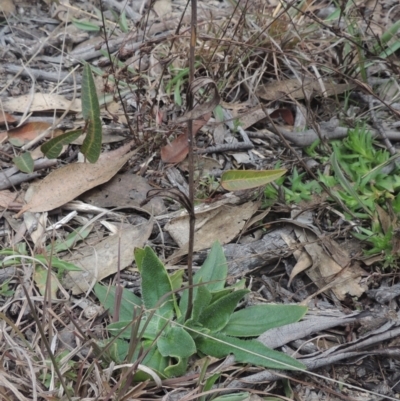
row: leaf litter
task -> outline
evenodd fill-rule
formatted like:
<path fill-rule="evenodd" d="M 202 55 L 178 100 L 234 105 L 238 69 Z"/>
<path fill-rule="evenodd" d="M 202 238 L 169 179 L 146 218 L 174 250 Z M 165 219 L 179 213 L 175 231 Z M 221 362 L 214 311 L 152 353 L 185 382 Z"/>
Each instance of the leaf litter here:
<path fill-rule="evenodd" d="M 195 150 L 215 144 L 210 168 L 197 154 L 196 201 L 210 207 L 197 212 L 197 263 L 201 264 L 206 250 L 217 237 L 224 243 L 230 274 L 239 278 L 247 277 L 252 296 L 246 302 L 303 302 L 312 305 L 307 320 L 288 330 L 279 346 L 291 343 L 306 360 L 306 347 L 311 344 L 318 357 L 307 362 L 310 369 L 335 364 L 335 371 L 361 385 L 363 376 L 357 376 L 337 364 L 356 347 L 363 349 L 398 336 L 390 322 L 394 305 L 386 302 L 378 312 L 367 312 L 376 305 L 365 294 L 366 288 L 380 286 L 382 273 L 379 264 L 383 255 L 373 255 L 363 259 L 359 256 L 366 244 L 351 238 L 355 223 L 340 210 L 326 208 L 328 198 L 302 191 L 296 206 L 303 212 L 310 209 L 313 228 L 299 226 L 285 219 L 293 209 L 281 184 L 276 184 L 277 200 L 260 220 L 253 217 L 264 203 L 262 191 L 246 190 L 235 195 L 235 205 L 219 186 L 222 172 L 234 169 L 251 170 L 286 169 L 294 187 L 293 165 L 311 175 L 300 159 L 329 175 L 329 164 L 306 155 L 304 148 L 320 138 L 327 147 L 327 139 L 346 138 L 349 128 L 338 124 L 354 125 L 365 108 L 365 96 L 376 90 L 392 111 L 398 108 L 396 90 L 381 89 L 388 83 L 380 69 L 385 65 L 390 73 L 385 54 L 379 49 L 380 63 L 365 65 L 349 39 L 357 26 L 365 26 L 365 33 L 382 36 L 381 44 L 396 66 L 396 34 L 385 28 L 397 15 L 389 1 L 379 3 L 371 17 L 375 23 L 370 24 L 356 7 L 336 20 L 341 11 L 329 2 L 306 2 L 297 9 L 288 4 L 289 14 L 271 0 L 260 14 L 260 5 L 255 1 L 235 9 L 224 3 L 202 2 L 199 12 L 199 66 L 196 87 L 192 89 L 200 108 L 186 111 L 188 36 L 177 34 L 176 28 L 182 15 L 183 3 L 160 0 L 150 8 L 127 5 L 125 17 L 116 13 L 105 21 L 118 35 L 109 38 L 109 50 L 125 52 L 116 69 L 109 69 L 110 60 L 104 57 L 105 41 L 93 31 L 72 37 L 64 36 L 77 20 L 88 28 L 99 25 L 97 9 L 83 2 L 73 8 L 68 2 L 39 4 L 37 12 L 49 17 L 47 29 L 58 20 L 61 25 L 36 47 L 38 41 L 14 32 L 11 43 L 22 43 L 30 62 L 12 82 L 4 83 L 8 95 L 1 98 L 2 119 L 11 124 L 18 120 L 17 114 L 32 113 L 36 116 L 65 111 L 74 129 L 82 125 L 80 95 L 72 95 L 71 80 L 60 81 L 40 77 L 37 66 L 60 65 L 62 49 L 66 67 L 87 60 L 96 64 L 97 83 L 104 81 L 104 92 L 117 99 L 117 89 L 123 91 L 123 107 L 101 108 L 102 123 L 113 131 L 124 121 L 131 124 L 129 143 L 120 148 L 102 141 L 102 155 L 96 164 L 76 163 L 77 147 L 70 143 L 59 157 L 57 169 L 45 163 L 41 174 L 23 174 L 14 181 L 15 169 L 10 162 L 20 151 L 4 140 L 1 146 L 1 183 L 10 181 L 0 195 L 4 226 L 2 249 L 26 254 L 27 245 L 46 258 L 75 229 L 93 223 L 95 228 L 88 236 L 71 242 L 67 252 L 56 256 L 83 270 L 48 274 L 36 266 L 33 270 L 17 259 L 16 266 L 24 271 L 32 296 L 39 293 L 58 320 L 48 327 L 62 328 L 62 321 L 90 327 L 78 314 L 72 316 L 59 300 L 62 290 L 68 289 L 77 306 L 83 299 L 78 294 L 87 293 L 99 280 L 109 284 L 108 277 L 137 291 L 137 281 L 132 263 L 134 249 L 148 242 L 167 260 L 184 260 L 187 243 L 187 217 L 183 216 L 176 197 L 154 198 L 146 205 L 142 204 L 149 189 L 185 188 L 187 143 L 185 132 L 180 137 L 176 127 L 189 118 L 197 119 L 219 103 L 223 111 L 232 110 L 232 119 L 210 114 L 196 131 Z M 31 372 L 32 383 L 16 369 L 5 373 L 6 389 L 1 383 L 0 391 L 28 400 L 32 391 L 48 398 L 46 372 L 35 362 Z M 19 330 L 25 331 L 27 301 L 17 281 L 5 275 L 10 281 L 2 281 L 3 309 Z M 396 140 L 398 127 L 382 104 L 375 104 L 389 139 Z M 372 387 L 390 397 L 397 391 L 395 374 L 383 362 L 381 371 L 373 372 L 392 385 L 390 390 Z M 316 338 L 335 327 L 335 339 L 342 343 L 329 354 Z M 381 223 L 384 235 L 392 233 L 393 210 L 383 211 L 378 208 L 376 222 Z M 88 386 L 87 399 L 113 390 L 93 378 L 89 364 L 81 359 L 82 367 L 99 387 L 97 393 Z M 65 204 L 78 198 L 92 205 L 82 205 L 68 221 L 63 221 Z M 131 388 L 134 398 L 140 399 L 145 391 L 157 398 L 161 394 L 150 384 Z M 142 11 L 149 16 L 146 41 L 136 41 Z M 368 328 L 365 319 L 378 321 L 379 314 L 383 316 L 385 339 L 378 336 L 379 329 Z M 244 153 L 236 148 L 248 139 L 257 145 L 253 152 Z M 316 383 L 296 387 L 299 396 L 309 397 Z M 277 379 L 259 373 L 247 376 L 250 383 Z M 19 57 L 13 46 L 6 62 L 8 72 Z M 34 10 L 27 5 L 27 17 L 33 27 L 41 22 L 32 18 Z M 166 91 L 166 84 L 179 73 L 179 85 Z M 4 334 L 11 351 L 15 343 L 8 327 Z M 26 205 L 20 206 L 28 179 L 36 179 L 25 195 Z M 163 162 L 177 164 L 174 174 L 167 174 Z M 345 319 L 349 309 L 364 309 L 364 319 L 356 313 Z M 25 216 L 23 225 L 6 210 L 19 210 L 18 217 Z M 48 362 L 26 348 L 32 361 Z M 390 255 L 395 257 L 399 247 L 394 236 Z M 49 81 L 58 83 L 58 94 L 50 93 Z M 32 76 L 36 78 L 35 93 L 28 94 Z M 35 311 L 42 315 L 42 302 L 35 299 Z M 27 366 L 19 353 L 12 356 L 22 366 Z M 349 327 L 358 327 L 352 331 L 353 340 L 346 343 Z M 93 215 L 117 221 L 100 223 Z M 109 235 L 104 226 L 116 228 L 117 234 Z M 371 342 L 361 335 L 362 327 L 370 334 Z M 221 32 L 232 34 L 227 42 L 220 37 Z M 375 135 L 380 135 L 381 127 L 370 126 Z M 231 146 L 231 150 L 219 151 L 218 145 Z M 140 214 L 143 207 L 147 209 L 145 222 Z M 49 235 L 45 225 L 57 227 Z M 179 382 L 165 382 L 178 390 Z M 147 220 L 150 212 L 158 226 Z M 355 249 L 346 251 L 351 239 Z M 106 8 L 117 2 L 103 1 Z M 32 335 L 26 331 L 26 339 L 34 341 Z M 18 305 L 19 299 L 25 299 L 25 305 Z M 368 83 L 360 85 L 360 76 Z M 7 291 L 15 291 L 15 300 Z M 331 120 L 339 116 L 336 126 Z M 44 31 L 32 30 L 38 36 Z M 374 84 L 373 79 L 386 81 Z M 233 29 L 232 20 L 239 29 Z"/>

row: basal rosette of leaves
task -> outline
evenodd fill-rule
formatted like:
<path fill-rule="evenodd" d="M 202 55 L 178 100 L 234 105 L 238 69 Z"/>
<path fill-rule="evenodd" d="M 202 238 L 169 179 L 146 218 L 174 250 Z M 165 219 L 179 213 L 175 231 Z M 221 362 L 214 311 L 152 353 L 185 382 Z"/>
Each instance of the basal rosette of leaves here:
<path fill-rule="evenodd" d="M 188 306 L 188 291 L 183 284 L 183 270 L 170 275 L 152 249 L 148 247 L 135 250 L 135 259 L 142 278 L 141 288 L 142 298 L 136 296 L 127 290 L 123 290 L 118 322 L 110 324 L 107 329 L 113 336 L 113 357 L 117 363 L 125 362 L 132 363 L 141 355 L 146 354 L 141 363 L 164 378 L 183 375 L 188 370 L 190 358 L 207 355 L 221 359 L 233 353 L 236 362 L 262 366 L 267 368 L 297 370 L 306 368 L 303 364 L 288 355 L 268 348 L 254 338 L 272 328 L 299 321 L 307 311 L 306 307 L 295 305 L 277 305 L 267 304 L 251 306 L 237 310 L 238 304 L 249 292 L 244 286 L 244 279 L 233 286 L 225 286 L 228 272 L 226 260 L 221 245 L 217 242 L 213 246 L 209 255 L 203 265 L 194 276 L 193 306 L 189 319 L 185 318 Z M 101 303 L 113 314 L 116 290 L 97 285 L 95 292 Z M 134 378 L 138 380 L 148 379 L 148 375 L 139 371 Z M 140 316 L 140 324 L 133 327 L 134 316 Z M 138 344 L 133 352 L 128 352 L 133 340 Z"/>

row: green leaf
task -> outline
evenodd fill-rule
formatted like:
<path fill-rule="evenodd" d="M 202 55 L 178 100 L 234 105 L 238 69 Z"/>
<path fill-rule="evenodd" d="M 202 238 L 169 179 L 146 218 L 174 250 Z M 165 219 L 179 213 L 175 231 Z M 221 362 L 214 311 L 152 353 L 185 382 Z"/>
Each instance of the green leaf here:
<path fill-rule="evenodd" d="M 210 292 L 207 288 L 206 286 L 201 285 L 195 289 L 194 293 L 194 299 L 191 319 L 197 322 L 201 314 L 204 310 L 210 303 L 212 297 Z"/>
<path fill-rule="evenodd" d="M 217 240 L 213 245 L 208 256 L 203 265 L 194 276 L 193 279 L 194 284 L 202 283 L 202 285 L 206 286 L 209 291 L 215 291 L 223 289 L 225 285 L 227 274 L 227 264 L 223 249 L 220 243 Z M 188 295 L 188 290 L 184 290 L 181 297 L 180 306 L 183 315 L 185 315 L 187 309 Z M 195 293 L 197 287 L 194 287 L 194 293 Z"/>
<path fill-rule="evenodd" d="M 149 350 L 146 356 L 141 364 L 146 366 L 150 368 L 156 372 L 161 378 L 165 378 L 164 371 L 168 367 L 169 363 L 169 358 L 162 356 L 153 341 L 142 341 L 143 350 L 145 351 Z M 134 380 L 138 380 L 143 381 L 149 379 L 149 375 L 143 372 L 139 372 L 134 375 Z M 139 354 L 135 353 L 133 359 L 134 362 L 137 358 Z"/>
<path fill-rule="evenodd" d="M 98 160 L 101 152 L 102 136 L 102 127 L 100 118 L 90 118 L 87 125 L 86 130 L 86 134 L 85 138 L 81 147 L 81 152 L 85 155 L 89 162 L 94 163 Z"/>
<path fill-rule="evenodd" d="M 85 228 L 82 227 L 74 231 L 67 235 L 67 236 L 64 240 L 60 240 L 53 244 L 48 245 L 45 249 L 49 252 L 53 251 L 53 254 L 61 252 L 72 248 L 78 242 L 86 238 L 90 233 L 94 225 L 90 225 Z"/>
<path fill-rule="evenodd" d="M 343 173 L 338 160 L 336 152 L 336 146 L 331 156 L 331 161 L 332 167 L 339 182 L 342 187 L 347 190 L 350 195 L 358 202 L 358 206 L 362 208 L 367 214 L 371 216 L 372 214 L 371 212 L 361 200 L 358 195 L 356 191 L 354 190 L 354 186 L 350 184 Z"/>
<path fill-rule="evenodd" d="M 134 252 L 135 261 L 136 263 L 140 274 L 142 271 L 142 264 L 145 253 L 144 249 L 140 248 L 136 248 L 135 247 Z"/>
<path fill-rule="evenodd" d="M 222 174 L 221 181 L 221 186 L 226 190 L 233 191 L 244 190 L 254 188 L 265 185 L 271 182 L 285 174 L 287 170 L 283 169 L 276 170 L 267 170 L 263 171 L 255 170 L 233 170 L 227 171 Z"/>
<path fill-rule="evenodd" d="M 82 130 L 75 130 L 73 131 L 67 132 L 52 139 L 45 143 L 41 146 L 41 150 L 47 158 L 52 159 L 57 158 L 61 152 L 63 146 L 71 143 L 78 138 L 82 134 Z"/>
<path fill-rule="evenodd" d="M 233 353 L 237 362 L 242 363 L 248 363 L 254 365 L 273 369 L 296 370 L 303 370 L 307 368 L 298 361 L 283 353 L 271 349 L 265 346 L 260 342 L 256 340 L 244 340 L 227 336 L 219 333 L 213 335 L 212 338 L 208 337 L 199 337 L 196 341 L 197 349 L 206 355 L 212 356 L 218 358 L 223 358 Z"/>
<path fill-rule="evenodd" d="M 176 84 L 175 86 L 174 93 L 174 100 L 176 105 L 180 106 L 182 105 L 181 88 L 181 80 L 179 79 Z"/>
<path fill-rule="evenodd" d="M 127 33 L 129 30 L 126 14 L 125 9 L 121 14 L 120 18 L 119 23 L 121 30 L 123 33 Z"/>
<path fill-rule="evenodd" d="M 390 41 L 396 35 L 400 28 L 400 20 L 398 20 L 388 29 L 383 33 L 380 39 L 380 44 L 383 45 L 384 45 Z M 374 47 L 374 51 L 376 51 L 380 49 L 380 47 L 379 45 L 375 45 Z"/>
<path fill-rule="evenodd" d="M 90 66 L 89 64 L 85 64 L 84 66 L 82 78 L 82 114 L 87 123 L 86 136 L 81 148 L 81 151 L 91 163 L 95 163 L 98 159 L 101 151 L 102 131 L 99 102 L 97 96 L 95 85 Z"/>
<path fill-rule="evenodd" d="M 26 173 L 32 173 L 34 169 L 34 162 L 30 153 L 31 152 L 26 152 L 12 159 L 13 162 L 20 171 Z"/>
<path fill-rule="evenodd" d="M 59 270 L 60 272 L 65 271 L 81 271 L 83 270 L 79 267 L 73 264 L 60 259 L 56 257 L 52 257 L 51 262 L 51 266 L 54 268 Z M 35 259 L 47 265 L 48 263 L 48 258 L 42 255 L 36 255 Z"/>
<path fill-rule="evenodd" d="M 227 394 L 214 398 L 213 397 L 213 401 L 241 401 L 250 400 L 250 394 L 247 392 L 239 392 L 241 393 L 231 394 Z"/>
<path fill-rule="evenodd" d="M 231 287 L 228 287 L 221 290 L 215 291 L 214 290 L 211 294 L 212 296 L 210 304 L 211 302 L 211 304 L 222 298 L 231 293 L 235 290 L 235 289 Z"/>
<path fill-rule="evenodd" d="M 157 341 L 157 346 L 162 356 L 166 356 L 178 358 L 186 358 L 192 356 L 196 351 L 196 347 L 194 342 L 192 338 L 186 330 L 179 326 L 169 326 L 159 337 Z"/>
<path fill-rule="evenodd" d="M 149 309 L 158 308 L 158 313 L 162 315 L 162 316 L 171 317 L 173 313 L 173 299 L 171 282 L 168 274 L 164 266 L 152 249 L 150 247 L 146 247 L 142 261 L 142 269 L 141 274 L 142 280 L 141 285 L 143 302 L 146 308 Z"/>
<path fill-rule="evenodd" d="M 100 31 L 100 26 L 88 21 L 83 21 L 72 18 L 72 23 L 79 29 L 86 31 L 92 32 L 96 32 Z"/>
<path fill-rule="evenodd" d="M 124 288 L 122 292 L 122 298 L 120 311 L 120 321 L 128 321 L 132 320 L 133 314 L 133 309 L 135 305 L 140 307 L 142 303 L 141 299 L 131 292 Z M 107 287 L 100 284 L 95 284 L 94 291 L 96 296 L 105 309 L 108 309 L 111 314 L 113 313 L 114 309 L 115 301 L 116 287 L 114 286 Z"/>
<path fill-rule="evenodd" d="M 204 309 L 199 318 L 199 323 L 214 333 L 220 331 L 225 327 L 238 303 L 245 295 L 249 293 L 249 290 L 245 289 L 246 290 L 240 290 L 233 292 L 218 300 Z"/>
<path fill-rule="evenodd" d="M 142 314 L 139 329 L 141 333 L 145 327 L 145 330 L 142 335 L 143 339 L 155 340 L 160 332 L 159 325 L 160 322 L 158 318 L 154 316 L 150 317 L 150 314 L 146 313 L 147 314 Z M 133 310 L 131 308 L 131 316 L 129 320 L 121 320 L 118 322 L 109 324 L 106 329 L 113 335 L 122 338 L 130 340 L 131 339 L 132 323 Z M 148 319 L 152 319 L 149 322 Z"/>
<path fill-rule="evenodd" d="M 177 291 L 181 288 L 183 280 L 183 274 L 186 272 L 182 269 L 180 270 L 176 270 L 175 272 L 170 275 L 170 279 L 173 291 Z"/>
<path fill-rule="evenodd" d="M 299 321 L 304 316 L 307 311 L 307 307 L 296 305 L 275 305 L 267 304 L 265 305 L 259 305 L 251 306 L 233 313 L 230 318 L 228 324 L 223 328 L 222 332 L 227 335 L 235 337 L 253 337 L 258 336 L 270 329 Z"/>

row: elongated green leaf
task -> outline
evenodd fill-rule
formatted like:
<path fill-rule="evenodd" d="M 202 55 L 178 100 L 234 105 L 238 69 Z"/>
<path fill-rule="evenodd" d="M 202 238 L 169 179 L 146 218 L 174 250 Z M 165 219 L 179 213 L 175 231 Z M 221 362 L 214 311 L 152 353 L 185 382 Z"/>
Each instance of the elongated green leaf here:
<path fill-rule="evenodd" d="M 144 328 L 143 339 L 155 340 L 160 332 L 159 327 L 159 319 L 153 315 L 152 319 L 148 314 L 144 314 L 141 318 L 139 329 L 140 333 Z M 131 307 L 131 316 L 129 320 L 122 320 L 118 322 L 109 324 L 106 329 L 113 335 L 122 338 L 127 339 L 131 339 L 132 323 L 133 310 Z M 151 319 L 149 323 L 147 319 Z"/>
<path fill-rule="evenodd" d="M 135 261 L 139 271 L 140 274 L 142 270 L 142 264 L 145 253 L 144 249 L 140 248 L 136 248 L 135 247 L 134 252 Z"/>
<path fill-rule="evenodd" d="M 127 33 L 129 30 L 128 23 L 126 15 L 126 11 L 124 10 L 121 14 L 119 22 L 120 27 L 122 32 Z"/>
<path fill-rule="evenodd" d="M 79 267 L 73 264 L 60 259 L 56 257 L 52 257 L 51 262 L 51 266 L 61 272 L 66 271 L 81 271 L 83 270 Z M 36 255 L 36 259 L 41 262 L 45 264 L 49 263 L 48 262 L 48 258 L 47 258 L 42 255 Z"/>
<path fill-rule="evenodd" d="M 250 291 L 246 289 L 244 290 L 239 290 L 229 294 L 210 305 L 202 312 L 199 318 L 199 323 L 210 330 L 212 333 L 216 333 L 224 328 L 228 322 L 230 317 L 237 306 L 238 302 Z"/>
<path fill-rule="evenodd" d="M 396 42 L 389 46 L 386 50 L 382 51 L 379 55 L 379 57 L 384 59 L 388 57 L 397 51 L 400 47 L 400 41 L 396 41 Z"/>
<path fill-rule="evenodd" d="M 82 77 L 82 114 L 87 123 L 86 136 L 81 148 L 81 151 L 91 163 L 95 163 L 100 155 L 102 136 L 102 128 L 100 116 L 100 109 L 94 81 L 89 64 L 85 64 Z"/>
<path fill-rule="evenodd" d="M 380 39 L 380 43 L 375 44 L 373 48 L 375 52 L 382 49 L 382 46 L 386 45 L 396 34 L 397 32 L 400 28 L 400 21 L 396 21 L 392 26 L 383 33 Z"/>
<path fill-rule="evenodd" d="M 183 280 L 183 276 L 185 272 L 183 269 L 182 270 L 178 270 L 173 273 L 170 275 L 170 279 L 172 287 L 173 290 L 176 291 L 180 289 L 182 285 Z"/>
<path fill-rule="evenodd" d="M 194 295 L 194 299 L 192 313 L 191 319 L 192 317 L 193 321 L 198 321 L 199 318 L 201 314 L 204 310 L 210 304 L 212 296 L 211 295 L 210 291 L 208 290 L 206 286 L 199 285 L 201 286 L 197 287 Z"/>
<path fill-rule="evenodd" d="M 100 116 L 100 110 L 99 101 L 97 97 L 96 88 L 93 77 L 92 72 L 90 65 L 86 63 L 83 68 L 82 79 L 82 96 L 82 114 L 84 119 L 87 120 L 101 117 Z"/>
<path fill-rule="evenodd" d="M 255 170 L 233 170 L 227 171 L 222 174 L 221 181 L 221 186 L 225 189 L 231 191 L 235 191 L 249 189 L 254 188 L 265 185 L 271 182 L 285 174 L 287 170 L 283 169 L 279 169 L 277 170 L 267 170 L 263 171 Z"/>
<path fill-rule="evenodd" d="M 213 401 L 246 401 L 251 399 L 250 396 L 251 395 L 247 392 L 240 392 L 242 393 L 230 394 L 225 394 L 221 396 L 214 398 Z M 268 400 L 269 401 L 270 401 L 269 397 Z"/>
<path fill-rule="evenodd" d="M 209 291 L 215 291 L 223 289 L 225 285 L 227 274 L 227 264 L 223 249 L 220 243 L 217 240 L 213 245 L 207 258 L 202 266 L 194 276 L 193 279 L 195 285 L 201 283 L 206 286 Z M 182 294 L 180 304 L 180 308 L 183 315 L 185 315 L 187 309 L 188 295 L 188 290 L 184 290 Z M 194 296 L 195 298 L 196 287 L 194 289 Z"/>
<path fill-rule="evenodd" d="M 211 302 L 209 303 L 213 303 L 224 297 L 229 294 L 233 292 L 236 289 L 229 287 L 223 289 L 222 290 L 214 291 L 210 294 L 212 295 Z"/>
<path fill-rule="evenodd" d="M 164 266 L 152 249 L 149 246 L 144 249 L 145 252 L 142 261 L 142 268 L 141 275 L 142 279 L 141 286 L 143 303 L 147 309 L 159 308 L 158 311 L 162 316 L 172 316 L 173 310 L 173 299 L 171 282 L 168 274 Z"/>
<path fill-rule="evenodd" d="M 265 346 L 260 342 L 256 340 L 244 340 L 227 336 L 222 334 L 214 334 L 213 338 L 207 337 L 199 337 L 196 341 L 197 349 L 207 355 L 219 358 L 223 358 L 233 353 L 237 362 L 242 363 L 249 363 L 253 365 L 274 369 L 295 370 L 303 370 L 307 368 L 298 361 L 283 353 L 271 349 Z"/>
<path fill-rule="evenodd" d="M 340 166 L 338 159 L 336 155 L 335 148 L 331 156 L 331 161 L 333 169 L 338 180 L 340 184 L 354 199 L 358 201 L 360 207 L 370 216 L 372 216 L 372 213 L 360 198 L 357 193 L 354 189 L 353 185 L 349 183 L 349 182 L 345 176 Z"/>
<path fill-rule="evenodd" d="M 100 26 L 88 21 L 83 21 L 73 18 L 72 21 L 75 26 L 79 29 L 86 31 L 92 32 L 96 32 L 100 31 Z"/>
<path fill-rule="evenodd" d="M 98 160 L 101 152 L 102 136 L 102 127 L 100 118 L 94 118 L 88 120 L 88 122 L 86 130 L 86 134 L 85 138 L 81 147 L 81 151 L 86 157 L 89 162 L 94 163 Z"/>
<path fill-rule="evenodd" d="M 178 81 L 175 86 L 174 93 L 174 100 L 177 105 L 180 106 L 182 105 L 181 88 L 181 80 L 178 80 Z"/>
<path fill-rule="evenodd" d="M 94 225 L 90 225 L 85 228 L 82 227 L 70 233 L 64 240 L 60 240 L 53 244 L 47 245 L 46 249 L 49 253 L 52 252 L 55 254 L 72 248 L 75 244 L 84 239 L 89 235 Z"/>
<path fill-rule="evenodd" d="M 14 158 L 13 157 L 13 162 L 20 171 L 25 173 L 29 173 L 33 172 L 34 168 L 34 162 L 30 153 L 31 152 L 26 152 Z"/>
<path fill-rule="evenodd" d="M 259 305 L 251 306 L 233 313 L 230 318 L 228 324 L 223 328 L 222 333 L 235 337 L 253 337 L 258 336 L 270 329 L 299 321 L 307 311 L 307 307 L 296 305 L 275 305 L 267 304 L 265 305 Z"/>
<path fill-rule="evenodd" d="M 134 306 L 141 306 L 142 304 L 141 299 L 131 292 L 124 288 L 122 294 L 122 299 L 120 313 L 120 321 L 130 321 L 133 316 L 133 310 Z M 115 301 L 116 287 L 114 286 L 107 287 L 100 284 L 96 284 L 94 288 L 94 292 L 102 305 L 106 309 L 112 314 L 114 310 Z"/>
<path fill-rule="evenodd" d="M 54 138 L 45 143 L 41 147 L 41 151 L 45 154 L 47 158 L 52 159 L 58 157 L 62 150 L 62 146 L 67 145 L 71 143 L 78 138 L 82 134 L 82 130 L 76 130 L 74 131 L 67 132 Z"/>

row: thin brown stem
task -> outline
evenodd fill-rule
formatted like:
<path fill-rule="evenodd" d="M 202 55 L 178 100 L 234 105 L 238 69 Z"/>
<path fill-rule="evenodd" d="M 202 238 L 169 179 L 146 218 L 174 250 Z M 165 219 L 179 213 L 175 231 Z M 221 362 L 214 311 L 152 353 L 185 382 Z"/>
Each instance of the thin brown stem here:
<path fill-rule="evenodd" d="M 189 167 L 189 203 L 190 207 L 189 216 L 190 216 L 189 223 L 188 263 L 188 306 L 186 314 L 186 319 L 190 318 L 192 310 L 193 298 L 193 276 L 192 271 L 194 240 L 195 220 L 194 203 L 194 169 L 193 146 L 193 120 L 188 120 L 188 139 L 189 151 L 188 155 Z M 189 88 L 194 80 L 195 70 L 195 52 L 197 36 L 197 0 L 191 0 L 191 34 L 189 60 Z M 193 95 L 190 90 L 188 93 L 188 110 L 193 109 L 194 103 Z"/>

